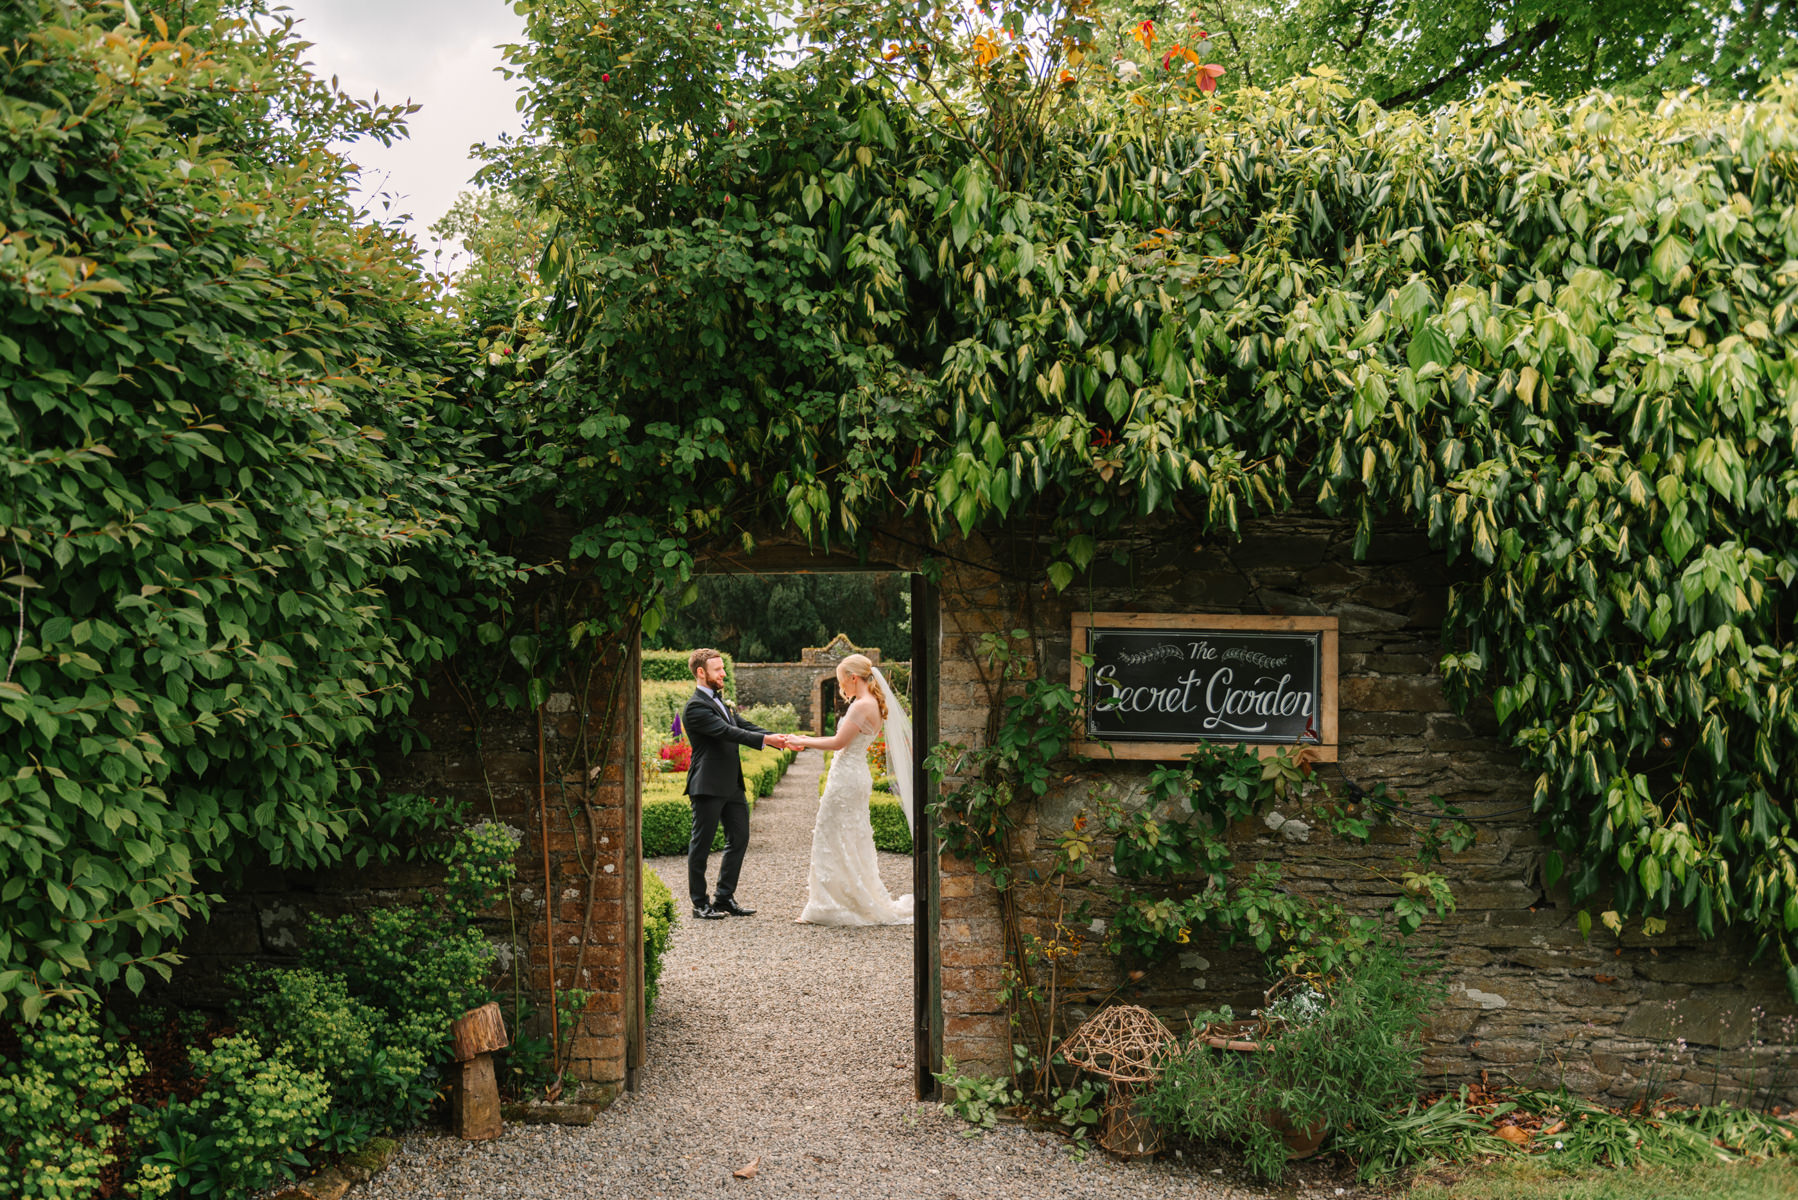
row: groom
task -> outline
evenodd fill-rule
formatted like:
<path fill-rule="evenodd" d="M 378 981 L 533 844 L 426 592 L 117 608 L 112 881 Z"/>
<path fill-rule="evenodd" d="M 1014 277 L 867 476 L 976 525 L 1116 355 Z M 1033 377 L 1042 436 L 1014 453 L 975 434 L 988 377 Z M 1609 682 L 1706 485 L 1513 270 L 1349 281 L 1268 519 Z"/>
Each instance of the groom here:
<path fill-rule="evenodd" d="M 685 789 L 693 808 L 693 829 L 689 849 L 689 888 L 695 918 L 706 919 L 753 915 L 755 910 L 736 903 L 734 892 L 748 840 L 749 814 L 738 747 L 791 749 L 785 735 L 772 733 L 740 717 L 726 705 L 723 696 L 725 673 L 721 652 L 711 648 L 694 649 L 688 660 L 697 685 L 682 714 L 682 724 L 692 749 Z M 726 843 L 715 897 L 708 899 L 705 875 L 714 832 L 722 820 Z"/>

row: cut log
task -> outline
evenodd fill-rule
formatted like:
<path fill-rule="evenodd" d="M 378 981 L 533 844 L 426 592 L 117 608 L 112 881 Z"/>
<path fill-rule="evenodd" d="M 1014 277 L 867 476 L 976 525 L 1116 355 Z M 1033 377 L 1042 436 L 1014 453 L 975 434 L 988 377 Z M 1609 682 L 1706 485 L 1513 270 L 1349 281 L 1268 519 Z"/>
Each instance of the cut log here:
<path fill-rule="evenodd" d="M 505 1048 L 510 1044 L 498 1003 L 490 1003 L 478 1008 L 470 1010 L 452 1024 L 454 1055 L 457 1061 L 466 1062 L 479 1055 Z"/>
<path fill-rule="evenodd" d="M 500 1136 L 503 1130 L 497 1083 L 491 1054 L 481 1053 L 470 1060 L 459 1064 L 452 1096 L 452 1123 L 455 1135 L 465 1140 L 486 1140 Z"/>

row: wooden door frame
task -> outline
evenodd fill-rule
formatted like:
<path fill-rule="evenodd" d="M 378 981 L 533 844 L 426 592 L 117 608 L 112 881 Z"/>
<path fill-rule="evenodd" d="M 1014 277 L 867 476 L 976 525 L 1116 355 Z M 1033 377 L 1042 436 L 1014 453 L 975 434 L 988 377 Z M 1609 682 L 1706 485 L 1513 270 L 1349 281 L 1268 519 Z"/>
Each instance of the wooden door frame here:
<path fill-rule="evenodd" d="M 942 989 L 939 926 L 940 874 L 936 851 L 935 823 L 927 810 L 937 791 L 922 763 L 938 737 L 940 591 L 917 570 L 918 544 L 905 538 L 894 540 L 877 535 L 874 560 L 814 552 L 807 546 L 764 542 L 751 559 L 733 545 L 720 545 L 695 556 L 695 573 L 726 574 L 899 573 L 909 575 L 912 598 L 912 650 L 909 709 L 913 720 L 913 779 L 918 781 L 912 818 L 914 922 L 913 926 L 914 1088 L 918 1100 L 936 1099 L 940 1091 L 935 1076 L 942 1068 Z M 626 856 L 627 936 L 635 950 L 626 974 L 626 1087 L 634 1090 L 638 1069 L 645 1063 L 646 1025 L 643 1000 L 641 786 L 641 688 L 632 695 L 630 731 L 626 736 L 632 766 L 626 786 L 626 828 L 632 844 Z M 641 638 L 631 648 L 628 666 L 635 680 L 641 677 Z"/>

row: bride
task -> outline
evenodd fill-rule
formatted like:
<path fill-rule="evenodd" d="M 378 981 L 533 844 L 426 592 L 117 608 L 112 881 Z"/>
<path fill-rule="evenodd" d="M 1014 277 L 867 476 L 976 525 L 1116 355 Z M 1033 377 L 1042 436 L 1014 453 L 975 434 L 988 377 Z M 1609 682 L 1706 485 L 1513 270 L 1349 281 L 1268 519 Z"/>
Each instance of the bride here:
<path fill-rule="evenodd" d="M 888 764 L 909 825 L 911 817 L 911 724 L 879 671 L 865 655 L 853 654 L 840 661 L 835 672 L 839 688 L 851 702 L 833 737 L 795 737 L 795 745 L 833 751 L 814 829 L 807 901 L 798 922 L 837 926 L 907 924 L 913 920 L 913 895 L 892 899 L 880 879 L 870 820 L 872 777 L 867 756 L 868 747 L 883 730 L 887 733 Z"/>

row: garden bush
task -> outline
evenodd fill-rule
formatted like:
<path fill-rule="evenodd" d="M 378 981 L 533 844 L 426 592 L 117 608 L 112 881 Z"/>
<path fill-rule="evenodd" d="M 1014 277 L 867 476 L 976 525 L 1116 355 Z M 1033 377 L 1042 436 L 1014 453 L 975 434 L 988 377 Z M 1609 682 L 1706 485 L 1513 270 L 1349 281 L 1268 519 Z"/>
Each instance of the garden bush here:
<path fill-rule="evenodd" d="M 875 845 L 878 850 L 901 854 L 911 854 L 913 847 L 911 833 L 902 808 L 897 799 L 883 798 L 877 793 L 870 803 L 870 817 Z"/>
<path fill-rule="evenodd" d="M 640 698 L 645 742 L 660 745 L 673 739 L 672 725 L 675 718 L 680 716 L 693 691 L 693 683 L 689 680 L 670 682 L 646 681 L 641 685 Z"/>
<path fill-rule="evenodd" d="M 239 1024 L 302 1068 L 330 1081 L 332 1122 L 323 1148 L 337 1152 L 353 1149 L 372 1134 L 404 1129 L 424 1119 L 437 1093 L 438 1064 L 406 1027 L 395 1025 L 384 1012 L 351 995 L 346 979 L 337 973 L 312 969 L 262 969 L 245 970 L 236 977 L 242 996 L 236 1008 Z M 461 1014 L 442 1014 L 445 1023 Z"/>
<path fill-rule="evenodd" d="M 678 921 L 678 909 L 673 893 L 653 869 L 645 869 L 642 875 L 644 938 L 645 1013 L 652 1016 L 659 989 L 659 980 L 674 928 Z"/>
<path fill-rule="evenodd" d="M 1332 982 L 1315 981 L 1320 991 L 1298 991 L 1316 1003 L 1288 1004 L 1284 1019 L 1271 1007 L 1261 1012 L 1258 1053 L 1214 1049 L 1197 1038 L 1171 1063 L 1145 1101 L 1146 1110 L 1167 1129 L 1195 1138 L 1237 1144 L 1253 1172 L 1271 1180 L 1283 1173 L 1287 1159 L 1282 1135 L 1269 1118 L 1278 1113 L 1293 1130 L 1308 1130 L 1321 1122 L 1367 1178 L 1379 1172 L 1392 1116 L 1415 1097 L 1425 1015 L 1443 993 L 1433 970 L 1407 957 L 1392 940 L 1380 940 L 1361 948 L 1360 959 Z M 1235 1015 L 1227 1008 L 1193 1017 L 1195 1031 L 1212 1022 L 1231 1022 Z"/>
<path fill-rule="evenodd" d="M 270 1051 L 247 1033 L 220 1038 L 208 1048 L 194 1047 L 191 1056 L 192 1068 L 201 1088 L 192 1100 L 174 1100 L 159 1110 L 141 1109 L 134 1124 L 134 1136 L 146 1151 L 136 1164 L 135 1194 L 147 1200 L 154 1197 L 236 1200 L 292 1177 L 309 1163 L 302 1151 L 320 1139 L 331 1100 L 331 1088 L 319 1074 L 299 1068 L 281 1051 Z"/>
<path fill-rule="evenodd" d="M 746 720 L 772 732 L 793 733 L 800 732 L 800 717 L 791 704 L 756 704 L 740 709 L 740 715 Z"/>
<path fill-rule="evenodd" d="M 406 106 L 357 103 L 309 71 L 291 21 L 259 0 L 193 0 L 165 36 L 129 5 L 21 0 L 0 7 L 0 255 L 0 430 L 9 448 L 9 481 L 0 502 L 9 578 L 0 637 L 0 760 L 22 768 L 1 778 L 0 1007 L 34 1018 L 50 998 L 94 997 L 115 983 L 140 991 L 150 970 L 166 973 L 189 922 L 209 911 L 206 884 L 256 861 L 297 868 L 338 862 L 359 800 L 376 781 L 361 746 L 379 723 L 404 714 L 422 670 L 452 652 L 471 626 L 472 592 L 511 568 L 488 547 L 480 523 L 499 508 L 502 461 L 466 428 L 481 407 L 440 391 L 472 355 L 438 312 L 411 240 L 360 212 L 349 195 L 355 168 L 333 145 L 401 134 Z"/>
<path fill-rule="evenodd" d="M 683 796 L 655 799 L 646 796 L 642 808 L 641 852 L 646 857 L 660 857 L 686 853 L 692 836 L 692 812 L 690 802 Z M 713 849 L 721 848 L 716 842 Z"/>
<path fill-rule="evenodd" d="M 656 773 L 643 776 L 642 824 L 641 829 L 642 854 L 652 857 L 686 853 L 692 834 L 692 806 L 684 792 L 686 777 L 684 773 Z M 757 798 L 770 794 L 798 752 L 775 750 L 749 751 L 742 750 L 747 801 L 752 811 Z M 714 852 L 724 849 L 722 828 L 715 833 L 712 848 Z"/>
<path fill-rule="evenodd" d="M 309 924 L 302 964 L 321 972 L 336 972 L 344 978 L 350 995 L 383 1012 L 391 1026 L 393 1046 L 419 1052 L 434 1066 L 446 1062 L 450 1047 L 450 1022 L 490 998 L 484 981 L 494 952 L 479 931 L 451 920 L 439 911 L 421 907 L 388 907 L 335 918 L 315 917 Z"/>
<path fill-rule="evenodd" d="M 129 1086 L 145 1067 L 137 1050 L 106 1036 L 91 1012 L 70 1008 L 46 1018 L 21 1039 L 18 1054 L 0 1062 L 0 1195 L 58 1200 L 82 1200 L 97 1193 L 105 1167 L 115 1159 L 116 1147 L 112 1126 L 129 1106 Z"/>
<path fill-rule="evenodd" d="M 677 650 L 644 650 L 642 654 L 641 677 L 643 681 L 677 682 L 685 685 L 690 693 L 694 680 L 694 672 L 688 667 L 688 659 L 691 649 Z M 721 655 L 725 669 L 725 692 L 728 697 L 735 697 L 734 658 L 729 655 Z"/>

